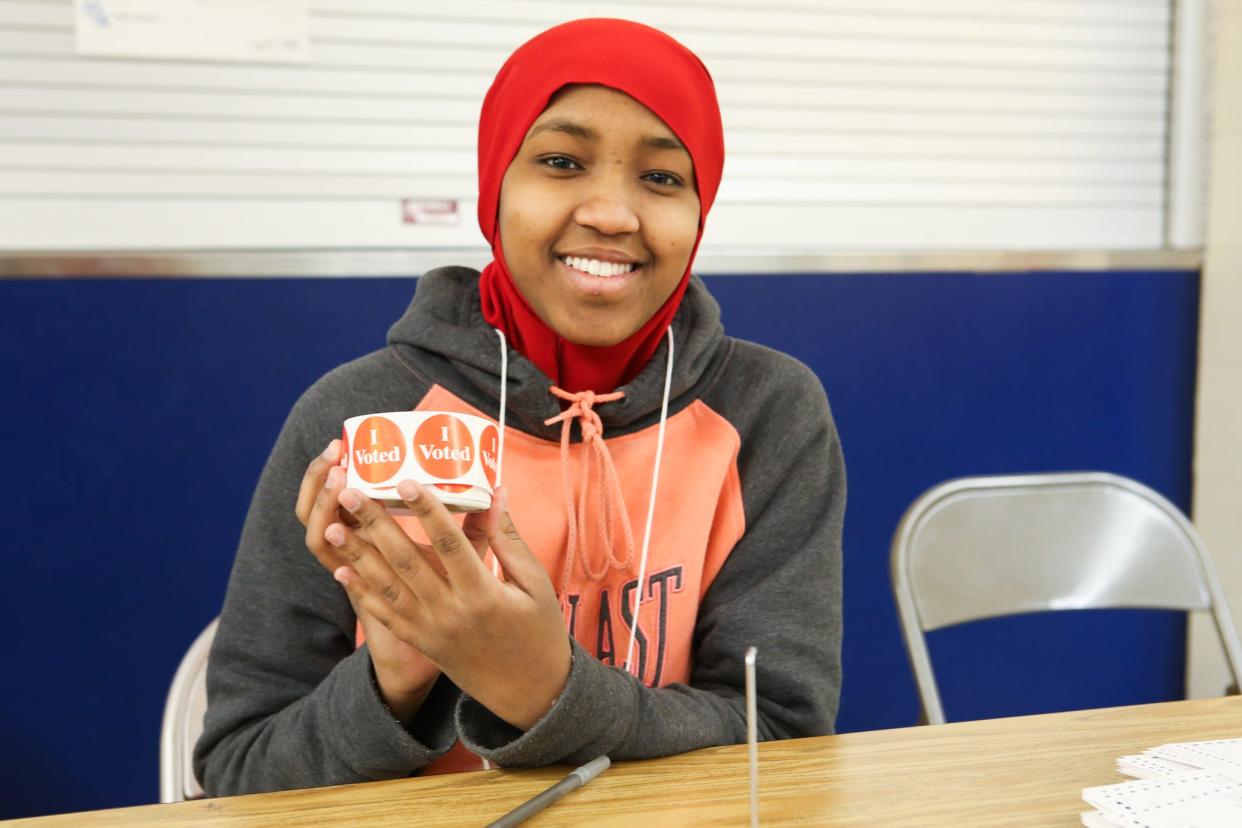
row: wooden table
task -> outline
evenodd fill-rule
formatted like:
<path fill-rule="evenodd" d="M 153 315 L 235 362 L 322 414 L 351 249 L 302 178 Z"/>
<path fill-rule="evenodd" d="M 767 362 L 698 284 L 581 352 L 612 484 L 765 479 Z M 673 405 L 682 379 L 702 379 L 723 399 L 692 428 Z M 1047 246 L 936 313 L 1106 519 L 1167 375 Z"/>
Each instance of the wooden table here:
<path fill-rule="evenodd" d="M 1115 758 L 1163 743 L 1242 736 L 1242 696 L 859 733 L 760 744 L 760 814 L 763 825 L 870 826 L 1075 826 L 1086 807 L 1080 796 L 1083 787 L 1124 781 L 1115 769 Z M 41 826 L 263 826 L 453 826 L 486 824 L 562 777 L 565 768 L 524 771 L 489 771 L 38 818 L 5 824 Z M 747 752 L 744 745 L 708 749 L 658 760 L 621 763 L 527 823 L 531 826 L 639 825 L 644 827 L 748 825 Z"/>

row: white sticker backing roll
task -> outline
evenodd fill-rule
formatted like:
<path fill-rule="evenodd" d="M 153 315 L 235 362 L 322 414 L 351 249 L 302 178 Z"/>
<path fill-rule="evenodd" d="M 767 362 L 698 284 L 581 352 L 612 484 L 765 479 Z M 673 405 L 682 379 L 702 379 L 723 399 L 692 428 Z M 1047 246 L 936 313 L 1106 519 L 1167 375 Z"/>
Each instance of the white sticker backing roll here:
<path fill-rule="evenodd" d="M 345 420 L 342 434 L 342 464 L 347 470 L 346 485 L 385 503 L 392 511 L 405 511 L 395 487 L 403 480 L 412 479 L 426 486 L 453 511 L 480 511 L 490 508 L 497 470 L 499 434 L 495 423 L 482 417 L 452 412 L 424 411 L 408 411 L 362 415 Z"/>

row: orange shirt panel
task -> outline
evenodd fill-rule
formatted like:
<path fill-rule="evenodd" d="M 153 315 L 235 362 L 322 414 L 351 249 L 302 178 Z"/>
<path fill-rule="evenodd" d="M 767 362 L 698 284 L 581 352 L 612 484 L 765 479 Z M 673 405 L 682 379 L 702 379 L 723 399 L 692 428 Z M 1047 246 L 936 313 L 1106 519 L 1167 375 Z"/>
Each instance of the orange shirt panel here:
<path fill-rule="evenodd" d="M 732 424 L 697 400 L 668 421 L 634 654 L 636 672 L 651 687 L 689 681 L 693 665 L 693 635 L 700 602 L 745 528 L 737 461 L 740 440 Z M 658 433 L 655 425 L 637 432 L 605 440 L 621 483 L 635 542 L 634 560 L 628 571 L 609 570 L 601 581 L 591 580 L 576 561 L 561 601 L 568 628 L 582 647 L 610 665 L 624 667 Z M 568 532 L 560 445 L 510 429 L 505 434 L 503 479 L 509 491 L 509 512 L 519 532 L 559 588 Z M 439 410 L 487 416 L 436 384 L 415 410 Z M 481 761 L 457 744 L 454 750 L 423 770 L 423 774 L 478 769 Z M 570 445 L 570 471 L 576 489 L 585 452 L 582 443 Z M 599 562 L 603 555 L 593 536 L 579 541 L 579 553 Z M 426 536 L 414 517 L 396 518 L 413 539 L 426 543 Z M 614 543 L 624 543 L 620 529 L 614 530 Z"/>

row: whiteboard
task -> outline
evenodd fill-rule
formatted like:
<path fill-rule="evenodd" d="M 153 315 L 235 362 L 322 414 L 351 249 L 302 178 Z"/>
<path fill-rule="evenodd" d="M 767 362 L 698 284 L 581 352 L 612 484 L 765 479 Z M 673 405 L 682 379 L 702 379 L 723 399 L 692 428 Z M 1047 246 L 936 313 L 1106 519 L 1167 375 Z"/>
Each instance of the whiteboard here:
<path fill-rule="evenodd" d="M 857 250 L 1158 249 L 1164 245 L 1170 10 L 1167 0 L 835 0 L 632 0 L 626 3 L 480 0 L 434 5 L 398 0 L 309 0 L 309 60 L 294 65 L 76 55 L 72 0 L 0 0 L 0 251 L 482 248 L 475 217 L 475 127 L 483 94 L 501 63 L 516 46 L 556 22 L 583 16 L 623 16 L 663 28 L 700 55 L 716 79 L 726 130 L 726 172 L 702 248 L 707 255 L 743 250 L 797 254 Z M 419 205 L 432 205 L 437 221 L 417 221 Z"/>

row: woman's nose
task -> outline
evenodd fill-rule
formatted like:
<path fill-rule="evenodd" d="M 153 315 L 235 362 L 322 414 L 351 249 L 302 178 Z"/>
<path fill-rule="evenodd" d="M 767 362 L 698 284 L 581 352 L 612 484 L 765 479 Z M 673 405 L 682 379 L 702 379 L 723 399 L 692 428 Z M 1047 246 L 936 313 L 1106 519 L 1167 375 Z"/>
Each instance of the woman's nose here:
<path fill-rule="evenodd" d="M 594 193 L 579 204 L 574 213 L 574 219 L 578 224 L 591 227 L 603 235 L 617 235 L 638 232 L 640 225 L 639 217 L 621 193 L 613 190 Z"/>

